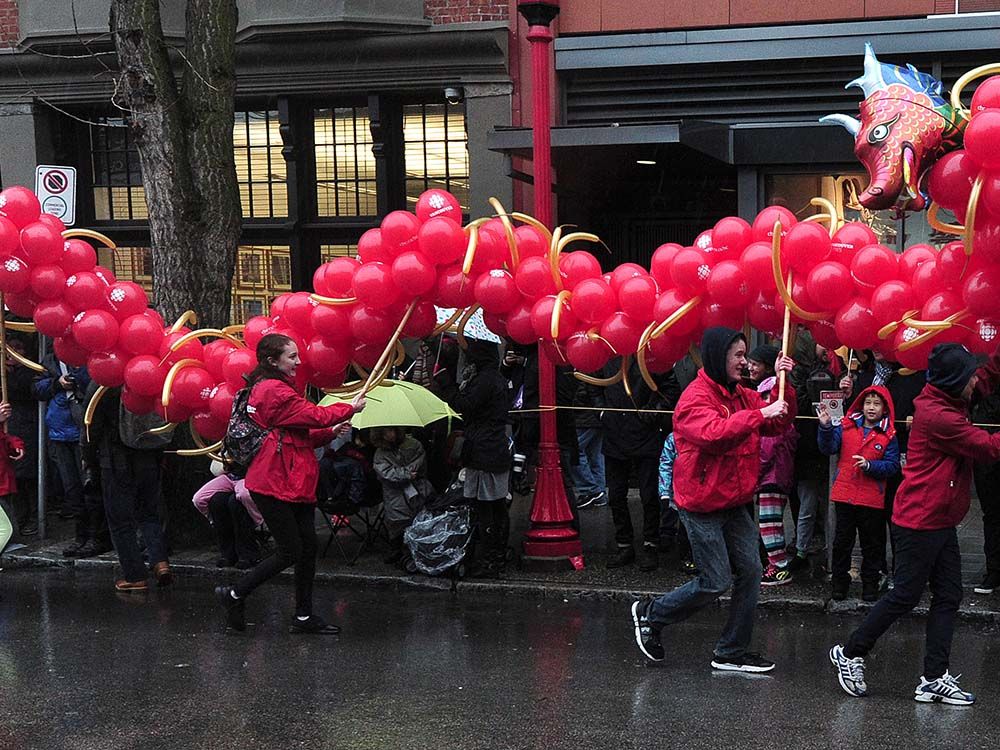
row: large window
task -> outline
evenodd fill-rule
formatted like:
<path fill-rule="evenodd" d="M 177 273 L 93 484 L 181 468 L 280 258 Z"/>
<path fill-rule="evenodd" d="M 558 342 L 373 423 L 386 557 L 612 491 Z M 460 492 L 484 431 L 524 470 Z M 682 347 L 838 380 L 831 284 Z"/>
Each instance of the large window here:
<path fill-rule="evenodd" d="M 412 207 L 421 193 L 430 188 L 443 188 L 453 193 L 463 208 L 467 211 L 469 202 L 469 165 L 463 104 L 410 104 L 404 107 L 404 133 L 407 201 Z"/>
<path fill-rule="evenodd" d="M 318 215 L 324 217 L 373 216 L 378 215 L 375 159 L 372 153 L 372 141 L 368 111 L 366 107 L 342 107 L 330 109 L 317 109 L 314 114 L 315 159 Z"/>
<path fill-rule="evenodd" d="M 144 220 L 148 218 L 138 154 L 124 119 L 120 117 L 100 117 L 95 119 L 89 130 L 95 218 L 100 221 L 127 221 Z"/>
<path fill-rule="evenodd" d="M 287 172 L 282 150 L 277 111 L 264 111 L 236 112 L 234 127 L 234 155 L 244 218 L 282 218 L 288 216 L 287 192 Z"/>

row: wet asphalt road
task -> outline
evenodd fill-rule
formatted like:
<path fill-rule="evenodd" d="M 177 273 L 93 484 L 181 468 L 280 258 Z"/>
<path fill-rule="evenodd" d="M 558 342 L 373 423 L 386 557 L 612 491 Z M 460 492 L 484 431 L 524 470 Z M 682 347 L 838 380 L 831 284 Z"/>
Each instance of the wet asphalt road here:
<path fill-rule="evenodd" d="M 911 698 L 921 667 L 922 620 L 903 621 L 879 649 L 869 668 L 870 698 L 853 700 L 840 691 L 825 652 L 856 620 L 815 614 L 762 614 L 758 622 L 757 646 L 779 663 L 772 677 L 712 673 L 707 663 L 722 620 L 717 610 L 666 631 L 667 657 L 662 666 L 648 666 L 634 648 L 629 618 L 622 603 L 525 599 L 378 588 L 317 590 L 317 610 L 345 627 L 339 638 L 288 635 L 291 588 L 284 584 L 265 585 L 249 602 L 247 635 L 225 635 L 207 580 L 181 581 L 173 590 L 141 596 L 115 594 L 107 577 L 66 571 L 8 570 L 0 573 L 0 750 L 111 750 L 167 748 L 371 748 L 436 750 L 478 748 L 827 748 L 995 748 L 1000 736 L 1000 640 L 996 631 L 962 625 L 956 637 L 952 668 L 980 698 L 977 707 L 959 708 L 917 704 Z"/>

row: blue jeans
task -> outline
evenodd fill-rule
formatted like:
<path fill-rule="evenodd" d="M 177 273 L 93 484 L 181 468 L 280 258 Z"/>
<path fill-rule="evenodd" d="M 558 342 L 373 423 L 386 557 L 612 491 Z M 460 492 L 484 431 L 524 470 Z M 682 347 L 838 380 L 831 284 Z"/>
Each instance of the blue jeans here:
<path fill-rule="evenodd" d="M 582 495 L 595 494 L 606 491 L 605 466 L 603 450 L 603 431 L 601 427 L 578 429 L 577 434 L 579 446 L 579 464 L 573 468 L 573 478 L 575 487 L 578 493 Z"/>
<path fill-rule="evenodd" d="M 759 533 L 750 504 L 709 513 L 696 513 L 678 509 L 690 541 L 694 562 L 699 571 L 698 577 L 654 600 L 649 607 L 648 618 L 653 625 L 659 627 L 683 621 L 716 600 L 732 586 L 733 590 L 727 622 L 714 650 L 715 656 L 723 658 L 737 658 L 746 653 L 751 642 L 762 571 L 759 549 Z"/>
<path fill-rule="evenodd" d="M 799 512 L 796 529 L 796 549 L 800 555 L 805 555 L 814 535 L 815 528 L 821 505 L 826 502 L 823 481 L 815 479 L 800 479 L 797 484 L 797 490 L 799 498 Z"/>

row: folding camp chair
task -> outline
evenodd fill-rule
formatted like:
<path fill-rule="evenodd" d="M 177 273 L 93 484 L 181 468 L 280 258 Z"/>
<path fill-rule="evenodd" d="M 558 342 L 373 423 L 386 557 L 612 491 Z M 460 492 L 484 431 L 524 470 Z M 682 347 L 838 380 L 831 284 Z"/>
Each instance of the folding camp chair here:
<path fill-rule="evenodd" d="M 335 544 L 341 556 L 347 565 L 354 565 L 357 560 L 366 550 L 374 548 L 379 540 L 388 538 L 380 496 L 372 498 L 375 503 L 359 506 L 344 497 L 323 499 L 319 500 L 317 505 L 330 531 L 330 536 L 323 550 L 322 557 L 326 557 L 331 546 Z M 351 554 L 340 533 L 345 530 L 359 541 L 357 547 Z"/>

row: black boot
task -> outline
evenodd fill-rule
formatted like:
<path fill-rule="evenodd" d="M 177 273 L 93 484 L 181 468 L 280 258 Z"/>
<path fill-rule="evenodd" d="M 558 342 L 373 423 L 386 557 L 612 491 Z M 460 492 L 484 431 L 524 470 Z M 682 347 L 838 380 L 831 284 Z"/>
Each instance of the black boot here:
<path fill-rule="evenodd" d="M 612 569 L 621 568 L 632 564 L 635 560 L 635 549 L 631 545 L 626 547 L 619 547 L 616 553 L 606 564 L 606 569 Z"/>
<path fill-rule="evenodd" d="M 501 566 L 506 553 L 505 544 L 500 539 L 503 530 L 501 526 L 502 520 L 497 512 L 497 506 L 502 506 L 502 501 L 491 502 L 485 501 L 476 501 L 475 505 L 478 519 L 478 558 L 468 573 L 470 578 L 499 578 L 501 573 Z"/>

